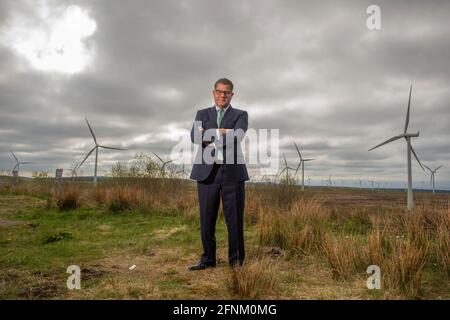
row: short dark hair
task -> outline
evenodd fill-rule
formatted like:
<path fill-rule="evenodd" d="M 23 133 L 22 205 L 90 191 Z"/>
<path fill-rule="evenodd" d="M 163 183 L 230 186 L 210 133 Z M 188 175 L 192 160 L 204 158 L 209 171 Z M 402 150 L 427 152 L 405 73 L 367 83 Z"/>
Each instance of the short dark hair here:
<path fill-rule="evenodd" d="M 232 81 L 226 78 L 221 78 L 216 81 L 214 85 L 214 90 L 219 83 L 230 86 L 231 88 L 231 90 L 232 92 L 234 87 Z"/>

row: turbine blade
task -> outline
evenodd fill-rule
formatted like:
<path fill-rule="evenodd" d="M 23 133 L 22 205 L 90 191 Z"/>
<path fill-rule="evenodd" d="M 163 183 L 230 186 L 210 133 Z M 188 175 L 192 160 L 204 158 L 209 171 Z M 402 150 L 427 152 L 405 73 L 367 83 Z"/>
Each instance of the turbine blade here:
<path fill-rule="evenodd" d="M 155 152 L 152 152 L 163 164 L 164 162 Z"/>
<path fill-rule="evenodd" d="M 286 169 L 285 167 L 279 174 L 280 177 L 282 174 Z"/>
<path fill-rule="evenodd" d="M 18 162 L 18 160 L 14 153 L 11 151 L 10 151 L 14 158 L 15 158 L 16 162 Z"/>
<path fill-rule="evenodd" d="M 309 158 L 307 159 L 303 159 L 303 161 L 312 161 L 316 159 L 313 158 Z"/>
<path fill-rule="evenodd" d="M 404 130 L 404 134 L 406 134 L 408 128 L 409 122 L 410 108 L 411 96 L 412 88 L 412 84 L 410 88 L 410 89 L 408 105 L 407 113 L 406 118 Z"/>
<path fill-rule="evenodd" d="M 86 160 L 92 153 L 97 147 L 96 145 L 86 156 L 83 160 L 82 163 L 81 161 L 77 168 L 80 168 L 82 165 Z"/>
<path fill-rule="evenodd" d="M 301 166 L 302 165 L 302 161 L 300 161 L 295 171 L 295 175 L 294 173 L 295 176 L 297 174 L 298 170 Z"/>
<path fill-rule="evenodd" d="M 411 150 L 414 156 L 422 169 L 424 170 L 424 168 L 421 163 L 419 159 L 412 146 L 411 145 Z"/>
<path fill-rule="evenodd" d="M 284 154 L 283 152 L 284 163 L 285 161 L 285 167 L 288 167 L 285 155 Z"/>
<path fill-rule="evenodd" d="M 101 145 L 97 145 L 102 148 L 116 150 L 120 150 L 124 151 L 127 150 L 122 148 L 110 147 Z"/>
<path fill-rule="evenodd" d="M 19 162 L 19 164 L 30 164 L 33 162 Z"/>
<path fill-rule="evenodd" d="M 440 166 L 434 170 L 435 172 L 442 167 L 442 165 Z"/>
<path fill-rule="evenodd" d="M 86 117 L 85 120 L 91 133 L 95 143 L 97 146 L 97 141 L 94 133 Z"/>
<path fill-rule="evenodd" d="M 376 146 L 368 150 L 369 151 L 370 151 L 379 147 L 386 144 L 396 140 L 400 139 L 405 136 L 403 134 L 401 135 L 395 136 Z"/>
<path fill-rule="evenodd" d="M 19 166 L 18 162 L 14 167 L 12 171 L 16 171 L 14 170 Z"/>
<path fill-rule="evenodd" d="M 431 173 L 432 171 L 429 167 L 424 164 L 423 166 L 429 170 Z"/>
<path fill-rule="evenodd" d="M 301 161 L 302 159 L 302 157 L 299 149 L 296 143 L 295 142 L 294 140 L 294 144 L 295 146 L 297 151 L 300 158 Z"/>

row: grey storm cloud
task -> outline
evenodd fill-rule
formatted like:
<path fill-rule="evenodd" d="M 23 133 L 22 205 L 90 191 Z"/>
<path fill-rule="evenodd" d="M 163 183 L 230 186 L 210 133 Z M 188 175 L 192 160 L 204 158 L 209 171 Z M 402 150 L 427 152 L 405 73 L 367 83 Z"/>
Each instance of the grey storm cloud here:
<path fill-rule="evenodd" d="M 175 142 L 169 131 L 188 132 L 197 109 L 213 105 L 211 93 L 213 82 L 224 75 L 235 82 L 235 96 L 232 104 L 249 112 L 249 126 L 254 129 L 271 128 L 280 130 L 280 151 L 285 153 L 291 166 L 296 166 L 296 153 L 292 142 L 297 141 L 304 154 L 317 160 L 307 164 L 307 174 L 318 181 L 331 176 L 342 179 L 372 179 L 404 181 L 406 173 L 406 146 L 402 140 L 368 153 L 369 148 L 401 132 L 404 125 L 409 89 L 413 85 L 410 131 L 420 130 L 420 137 L 413 140 L 413 145 L 422 161 L 431 166 L 445 165 L 437 177 L 440 186 L 450 189 L 450 128 L 447 123 L 450 118 L 450 30 L 447 22 L 450 3 L 445 1 L 376 1 L 381 10 L 381 30 L 368 30 L 366 9 L 373 1 L 207 1 L 203 0 L 181 1 L 105 1 L 7 0 L 0 3 L 0 169 L 9 170 L 14 165 L 9 150 L 13 150 L 25 161 L 34 161 L 22 171 L 53 171 L 57 166 L 68 167 L 84 156 L 94 146 L 83 117 L 88 117 L 101 143 L 127 148 L 127 152 L 101 151 L 100 156 L 100 171 L 106 173 L 115 161 L 131 161 L 137 152 L 157 152 L 168 157 Z M 82 71 L 72 74 L 36 69 L 14 46 L 18 26 L 30 31 L 38 30 L 51 31 L 39 8 L 46 7 L 49 17 L 57 16 L 69 5 L 81 7 L 96 24 L 96 32 L 82 41 L 92 60 Z M 413 168 L 416 183 L 427 178 L 416 163 Z M 92 161 L 87 161 L 85 171 L 92 169 Z"/>

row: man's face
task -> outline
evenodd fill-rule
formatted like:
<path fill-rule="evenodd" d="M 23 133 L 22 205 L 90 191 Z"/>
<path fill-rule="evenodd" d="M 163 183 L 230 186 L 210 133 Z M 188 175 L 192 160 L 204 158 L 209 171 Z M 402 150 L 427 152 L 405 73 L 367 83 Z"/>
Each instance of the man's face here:
<path fill-rule="evenodd" d="M 222 108 L 227 107 L 230 103 L 233 96 L 233 92 L 231 90 L 231 86 L 220 83 L 218 83 L 213 91 L 214 100 L 217 107 Z"/>

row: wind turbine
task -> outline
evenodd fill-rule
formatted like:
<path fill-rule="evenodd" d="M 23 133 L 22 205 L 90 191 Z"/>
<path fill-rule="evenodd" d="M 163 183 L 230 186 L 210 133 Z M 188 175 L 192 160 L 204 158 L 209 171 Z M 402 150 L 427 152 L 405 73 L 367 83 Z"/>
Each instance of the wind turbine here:
<path fill-rule="evenodd" d="M 19 175 L 19 169 L 21 164 L 30 164 L 33 162 L 25 162 L 19 161 L 15 154 L 11 151 L 10 151 L 14 158 L 16 162 L 16 164 L 13 169 L 12 171 L 13 173 L 16 169 L 17 167 L 17 175 Z"/>
<path fill-rule="evenodd" d="M 411 137 L 419 137 L 419 131 L 416 133 L 408 133 L 407 131 L 409 123 L 410 107 L 411 100 L 412 84 L 410 89 L 408 105 L 405 124 L 403 133 L 393 137 L 382 143 L 368 150 L 370 151 L 384 145 L 396 140 L 403 138 L 407 141 L 407 167 L 408 177 L 407 200 L 407 206 L 408 210 L 412 210 L 413 206 L 414 206 L 413 201 L 412 179 L 411 158 L 411 153 L 412 153 L 423 170 L 424 169 L 411 144 Z"/>
<path fill-rule="evenodd" d="M 75 177 L 79 178 L 78 177 L 77 172 L 76 172 L 78 165 L 78 164 L 77 162 L 73 168 L 64 168 L 64 170 L 68 170 L 71 171 L 71 176 L 73 182 Z"/>
<path fill-rule="evenodd" d="M 165 177 L 165 166 L 170 163 L 174 161 L 173 160 L 169 160 L 165 161 L 154 152 L 152 152 L 160 161 L 163 164 L 160 166 L 160 170 L 161 172 L 163 177 Z"/>
<path fill-rule="evenodd" d="M 428 169 L 430 171 L 431 175 L 430 183 L 432 186 L 433 190 L 433 194 L 435 194 L 435 175 L 436 171 L 442 167 L 443 166 L 440 166 L 433 170 L 427 166 L 425 164 L 424 167 Z"/>
<path fill-rule="evenodd" d="M 281 176 L 284 171 L 286 170 L 287 174 L 287 183 L 289 183 L 289 169 L 294 171 L 294 169 L 288 166 L 285 155 L 284 154 L 283 152 L 283 156 L 285 164 L 285 168 L 280 172 L 279 176 Z"/>
<path fill-rule="evenodd" d="M 93 138 L 95 145 L 89 152 L 83 160 L 75 169 L 79 169 L 86 160 L 92 153 L 95 149 L 95 162 L 94 179 L 94 183 L 97 183 L 97 176 L 98 156 L 98 149 L 100 148 L 116 150 L 119 150 L 123 151 L 127 149 L 112 147 L 101 145 L 98 144 L 96 137 L 86 117 L 85 120 L 87 124 Z"/>
<path fill-rule="evenodd" d="M 304 159 L 301 154 L 299 149 L 296 143 L 294 141 L 294 144 L 296 148 L 298 155 L 300 159 L 299 163 L 295 171 L 294 177 L 296 175 L 300 166 L 302 167 L 302 190 L 304 190 L 304 166 L 305 166 L 304 162 L 309 161 L 316 160 L 311 158 L 309 159 Z"/>

